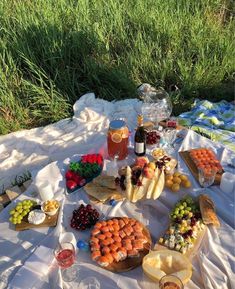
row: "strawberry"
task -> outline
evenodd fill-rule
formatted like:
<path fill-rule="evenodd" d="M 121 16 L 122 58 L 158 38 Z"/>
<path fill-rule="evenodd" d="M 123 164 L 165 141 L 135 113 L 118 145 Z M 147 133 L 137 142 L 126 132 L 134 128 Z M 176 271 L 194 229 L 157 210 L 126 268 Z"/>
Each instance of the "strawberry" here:
<path fill-rule="evenodd" d="M 68 170 L 65 175 L 66 180 L 72 179 L 74 173 L 70 170 Z"/>
<path fill-rule="evenodd" d="M 80 175 L 77 174 L 73 176 L 72 180 L 73 180 L 78 186 L 82 178 Z"/>
<path fill-rule="evenodd" d="M 68 180 L 67 182 L 66 180 L 66 185 L 68 189 L 72 190 L 76 188 L 77 187 L 77 183 L 76 182 L 72 180 Z"/>

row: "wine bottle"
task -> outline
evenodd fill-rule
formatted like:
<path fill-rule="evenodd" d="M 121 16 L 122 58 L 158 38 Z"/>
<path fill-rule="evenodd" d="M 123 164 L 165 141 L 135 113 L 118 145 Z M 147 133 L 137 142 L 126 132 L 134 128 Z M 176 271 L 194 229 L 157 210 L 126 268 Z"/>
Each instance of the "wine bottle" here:
<path fill-rule="evenodd" d="M 135 133 L 134 144 L 134 151 L 137 156 L 141 156 L 145 155 L 146 151 L 146 137 L 145 130 L 143 124 L 143 117 L 142 115 L 138 115 L 138 120 L 137 118 L 138 124 L 138 125 L 137 129 Z"/>

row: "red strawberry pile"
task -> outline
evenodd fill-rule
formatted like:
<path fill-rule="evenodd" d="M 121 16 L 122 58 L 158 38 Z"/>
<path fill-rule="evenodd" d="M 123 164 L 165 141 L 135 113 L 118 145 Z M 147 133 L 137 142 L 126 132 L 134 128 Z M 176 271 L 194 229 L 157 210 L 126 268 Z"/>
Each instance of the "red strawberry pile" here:
<path fill-rule="evenodd" d="M 101 173 L 103 164 L 103 159 L 102 155 L 98 154 L 88 154 L 82 156 L 80 161 L 76 162 L 71 162 L 69 166 L 69 168 L 65 175 L 67 188 L 71 191 L 73 191 L 78 188 L 83 186 Z"/>

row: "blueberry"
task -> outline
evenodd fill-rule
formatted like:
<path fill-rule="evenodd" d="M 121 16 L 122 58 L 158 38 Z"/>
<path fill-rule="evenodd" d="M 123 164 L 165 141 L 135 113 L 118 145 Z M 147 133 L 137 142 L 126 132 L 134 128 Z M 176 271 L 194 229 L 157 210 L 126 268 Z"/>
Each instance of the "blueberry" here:
<path fill-rule="evenodd" d="M 115 206 L 117 203 L 118 202 L 114 199 L 111 199 L 109 202 L 109 203 L 111 206 Z"/>

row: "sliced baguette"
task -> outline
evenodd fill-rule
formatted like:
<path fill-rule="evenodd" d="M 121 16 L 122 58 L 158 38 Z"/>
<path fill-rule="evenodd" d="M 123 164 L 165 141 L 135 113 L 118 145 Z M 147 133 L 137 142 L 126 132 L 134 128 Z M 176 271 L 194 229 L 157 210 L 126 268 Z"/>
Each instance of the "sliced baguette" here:
<path fill-rule="evenodd" d="M 199 197 L 199 204 L 202 217 L 204 224 L 211 224 L 218 227 L 220 226 L 220 223 L 216 215 L 215 210 L 215 206 L 213 202 L 210 197 L 204 194 L 201 194 Z"/>

